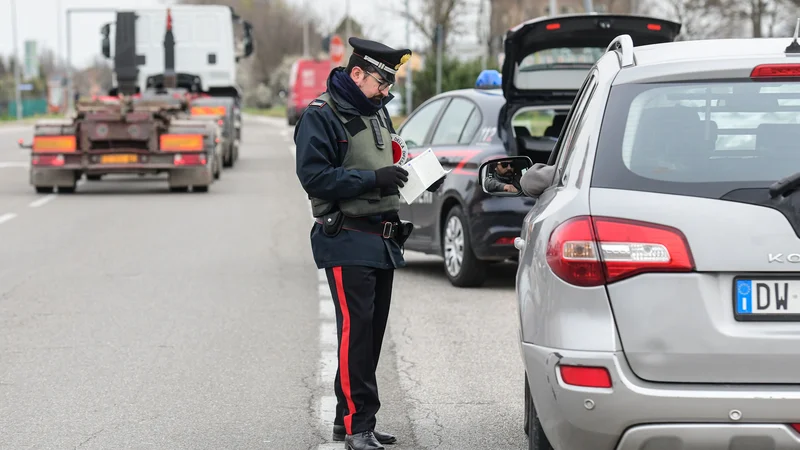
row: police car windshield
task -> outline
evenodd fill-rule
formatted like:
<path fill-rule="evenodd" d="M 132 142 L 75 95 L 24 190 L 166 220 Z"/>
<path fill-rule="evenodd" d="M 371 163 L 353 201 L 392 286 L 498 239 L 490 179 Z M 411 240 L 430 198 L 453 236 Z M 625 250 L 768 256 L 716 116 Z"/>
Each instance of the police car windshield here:
<path fill-rule="evenodd" d="M 782 82 L 755 82 L 747 80 L 731 82 L 620 85 L 612 88 L 601 131 L 592 186 L 606 187 L 718 198 L 735 189 L 769 186 L 776 181 L 797 172 L 800 164 L 800 83 Z"/>
<path fill-rule="evenodd" d="M 556 68 L 560 66 L 574 67 L 591 66 L 605 53 L 605 49 L 597 47 L 581 47 L 579 48 L 554 48 L 542 50 L 531 54 L 527 56 L 521 61 L 519 71 L 530 71 Z"/>

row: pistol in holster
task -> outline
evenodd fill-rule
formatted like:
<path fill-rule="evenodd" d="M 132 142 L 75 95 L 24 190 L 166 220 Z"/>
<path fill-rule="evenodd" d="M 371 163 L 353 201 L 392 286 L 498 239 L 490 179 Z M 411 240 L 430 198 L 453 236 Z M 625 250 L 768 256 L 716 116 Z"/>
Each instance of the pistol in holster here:
<path fill-rule="evenodd" d="M 395 238 L 400 247 L 403 247 L 405 243 L 413 231 L 414 225 L 411 221 L 400 220 L 400 225 L 397 233 Z"/>

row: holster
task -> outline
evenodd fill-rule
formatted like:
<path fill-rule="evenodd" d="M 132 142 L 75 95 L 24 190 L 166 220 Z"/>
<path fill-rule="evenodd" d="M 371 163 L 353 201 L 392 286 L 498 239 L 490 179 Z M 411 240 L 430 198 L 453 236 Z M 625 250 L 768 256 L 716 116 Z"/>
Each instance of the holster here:
<path fill-rule="evenodd" d="M 396 238 L 397 243 L 403 248 L 404 244 L 410 236 L 413 231 L 414 227 L 413 223 L 409 221 L 401 220 L 399 229 Z"/>
<path fill-rule="evenodd" d="M 334 237 L 338 235 L 342 229 L 345 217 L 345 215 L 339 210 L 337 210 L 322 216 L 322 228 L 323 234 L 330 237 Z"/>

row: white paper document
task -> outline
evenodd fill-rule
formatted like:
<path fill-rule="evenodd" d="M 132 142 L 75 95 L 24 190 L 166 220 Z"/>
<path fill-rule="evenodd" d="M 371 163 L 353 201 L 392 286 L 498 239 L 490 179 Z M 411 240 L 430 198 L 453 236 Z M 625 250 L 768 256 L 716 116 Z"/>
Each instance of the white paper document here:
<path fill-rule="evenodd" d="M 403 187 L 398 189 L 405 202 L 410 205 L 414 201 L 428 188 L 442 177 L 450 172 L 443 169 L 432 149 L 428 149 L 412 159 L 402 166 L 409 173 L 408 180 Z"/>

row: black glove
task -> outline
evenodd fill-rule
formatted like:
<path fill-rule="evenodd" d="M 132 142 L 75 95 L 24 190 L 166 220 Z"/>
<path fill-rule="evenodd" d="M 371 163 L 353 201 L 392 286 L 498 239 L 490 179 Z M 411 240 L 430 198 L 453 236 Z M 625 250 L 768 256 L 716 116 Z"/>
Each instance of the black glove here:
<path fill-rule="evenodd" d="M 440 188 L 444 181 L 446 177 L 446 175 L 445 175 L 435 182 L 429 187 L 427 189 L 428 192 L 435 192 Z"/>
<path fill-rule="evenodd" d="M 382 190 L 390 192 L 398 187 L 403 187 L 405 182 L 408 181 L 408 172 L 401 167 L 393 165 L 385 167 L 375 170 L 376 186 Z"/>

